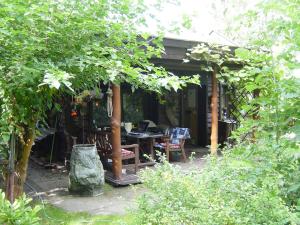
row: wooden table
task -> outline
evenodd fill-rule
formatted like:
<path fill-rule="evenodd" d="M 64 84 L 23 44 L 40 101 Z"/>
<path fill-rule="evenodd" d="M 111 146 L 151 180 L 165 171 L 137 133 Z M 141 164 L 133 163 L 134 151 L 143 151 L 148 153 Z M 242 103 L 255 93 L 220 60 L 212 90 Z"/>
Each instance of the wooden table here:
<path fill-rule="evenodd" d="M 152 162 L 140 163 L 140 166 L 144 166 L 153 165 L 155 164 L 154 159 L 154 146 L 155 140 L 156 138 L 160 138 L 164 136 L 163 134 L 159 134 L 146 132 L 131 132 L 126 134 L 126 137 L 130 139 L 135 139 L 137 144 L 140 144 L 141 140 L 143 140 L 147 141 L 149 146 L 151 159 L 153 159 L 153 161 Z"/>

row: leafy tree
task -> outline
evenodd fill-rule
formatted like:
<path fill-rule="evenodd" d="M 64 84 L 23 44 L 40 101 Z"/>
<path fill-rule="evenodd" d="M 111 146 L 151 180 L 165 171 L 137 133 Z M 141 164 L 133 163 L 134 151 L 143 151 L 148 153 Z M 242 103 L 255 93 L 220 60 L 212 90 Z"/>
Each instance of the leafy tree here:
<path fill-rule="evenodd" d="M 300 30 L 297 24 L 299 20 L 299 15 L 298 11 L 300 4 L 298 0 L 280 1 L 267 0 L 259 3 L 255 9 L 249 11 L 238 20 L 235 26 L 239 28 L 238 36 L 246 28 L 252 32 L 246 37 L 248 38 L 246 47 L 228 49 L 230 48 L 213 44 L 208 45 L 202 44 L 191 50 L 190 57 L 206 62 L 201 68 L 208 71 L 213 71 L 213 67 L 218 68 L 218 79 L 225 85 L 233 85 L 243 91 L 249 93 L 254 93 L 255 97 L 248 95 L 249 99 L 240 106 L 240 110 L 249 111 L 255 116 L 253 121 L 249 116 L 243 125 L 245 129 L 241 130 L 241 134 L 253 129 L 258 126 L 268 132 L 276 131 L 275 135 L 277 139 L 290 130 L 298 130 L 299 116 L 298 118 L 299 99 L 299 90 L 297 87 L 299 84 L 299 46 Z M 237 65 L 235 69 L 228 68 L 228 63 Z M 271 131 L 270 128 L 276 128 Z"/>
<path fill-rule="evenodd" d="M 278 140 L 281 136 L 289 132 L 296 132 L 299 128 L 299 81 L 299 76 L 300 62 L 299 57 L 300 51 L 300 30 L 298 24 L 300 17 L 298 12 L 300 8 L 300 2 L 297 0 L 277 1 L 273 0 L 267 0 L 258 4 L 255 10 L 249 10 L 236 26 L 241 27 L 247 26 L 251 32 L 248 36 L 248 49 L 239 49 L 235 52 L 239 58 L 247 63 L 234 77 L 238 78 L 237 82 L 243 83 L 244 89 L 248 91 L 259 90 L 260 97 L 255 99 L 250 100 L 249 104 L 243 107 L 259 106 L 259 120 L 255 121 L 248 120 L 249 127 L 261 127 L 261 130 L 267 132 Z M 228 72 L 227 77 L 233 76 L 232 72 Z"/>
<path fill-rule="evenodd" d="M 0 0 L 0 134 L 1 142 L 7 142 L 12 131 L 16 131 L 18 135 L 16 172 L 21 181 L 16 187 L 15 191 L 17 196 L 21 194 L 26 175 L 28 160 L 35 135 L 35 126 L 37 122 L 45 117 L 45 111 L 53 107 L 54 99 L 65 94 L 75 95 L 81 91 L 95 88 L 99 82 L 111 82 L 118 84 L 123 82 L 131 84 L 133 88 L 141 88 L 158 93 L 165 89 L 171 89 L 176 90 L 183 87 L 189 82 L 198 83 L 198 77 L 178 77 L 166 71 L 162 68 L 155 66 L 148 60 L 152 57 L 160 57 L 163 50 L 161 43 L 161 37 L 152 37 L 147 33 L 137 33 L 137 26 L 146 25 L 144 14 L 148 11 L 143 0 L 131 1 L 105 0 L 65 0 L 61 1 L 51 0 Z"/>

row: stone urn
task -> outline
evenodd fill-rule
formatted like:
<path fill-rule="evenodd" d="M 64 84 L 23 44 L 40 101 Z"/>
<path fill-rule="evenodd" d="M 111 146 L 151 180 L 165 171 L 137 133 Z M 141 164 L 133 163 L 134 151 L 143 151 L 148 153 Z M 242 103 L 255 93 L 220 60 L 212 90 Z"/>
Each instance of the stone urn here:
<path fill-rule="evenodd" d="M 91 144 L 77 144 L 79 145 L 74 145 L 72 150 L 70 162 L 69 187 L 69 193 L 85 196 L 96 196 L 102 193 L 102 187 L 104 184 L 104 173 L 103 166 L 101 162 L 95 145 Z"/>

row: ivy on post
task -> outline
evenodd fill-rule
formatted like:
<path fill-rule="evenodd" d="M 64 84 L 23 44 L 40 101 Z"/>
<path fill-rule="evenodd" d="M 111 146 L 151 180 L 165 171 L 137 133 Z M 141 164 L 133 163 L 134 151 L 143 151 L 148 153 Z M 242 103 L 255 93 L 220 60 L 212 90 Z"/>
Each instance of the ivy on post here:
<path fill-rule="evenodd" d="M 216 155 L 218 146 L 218 79 L 217 74 L 221 69 L 223 65 L 227 58 L 232 54 L 230 49 L 226 46 L 222 46 L 218 45 L 201 43 L 194 48 L 190 49 L 190 53 L 187 53 L 189 57 L 195 60 L 201 61 L 201 70 L 206 71 L 211 73 L 212 92 L 211 101 L 211 137 L 210 135 L 211 143 L 211 154 Z"/>
<path fill-rule="evenodd" d="M 244 68 L 250 63 L 242 54 L 249 54 L 249 50 L 242 48 L 225 46 L 214 44 L 201 43 L 195 47 L 187 54 L 191 59 L 200 61 L 201 63 L 200 69 L 211 73 L 212 92 L 211 103 L 211 113 L 212 117 L 211 128 L 211 153 L 216 155 L 218 146 L 218 82 L 228 85 L 233 86 L 238 89 L 242 92 L 248 92 L 245 85 L 254 78 L 250 76 L 246 76 L 242 73 Z M 237 105 L 236 107 L 237 110 L 241 110 Z M 233 118 L 236 119 L 242 119 L 240 118 Z"/>
<path fill-rule="evenodd" d="M 260 103 L 259 101 L 261 93 L 267 92 L 267 84 L 261 84 L 262 77 L 262 73 L 268 74 L 267 78 L 263 81 L 268 81 L 268 85 L 275 81 L 276 84 L 276 78 L 272 77 L 272 70 L 266 70 L 266 62 L 271 60 L 271 56 L 270 52 L 257 49 L 250 49 L 202 43 L 190 50 L 189 57 L 195 60 L 201 61 L 201 70 L 211 72 L 212 74 L 212 102 L 211 106 L 212 112 L 211 147 L 211 152 L 212 154 L 216 153 L 217 145 L 217 137 L 218 133 L 217 128 L 218 119 L 217 102 L 217 93 L 217 83 L 218 81 L 228 86 L 232 86 L 240 92 L 240 96 L 244 96 L 243 99 L 234 106 L 238 113 L 232 115 L 235 120 L 239 121 L 243 120 L 247 117 L 252 118 L 252 124 L 249 126 L 253 142 L 255 142 L 255 135 L 257 128 L 259 117 L 260 105 L 266 103 Z"/>

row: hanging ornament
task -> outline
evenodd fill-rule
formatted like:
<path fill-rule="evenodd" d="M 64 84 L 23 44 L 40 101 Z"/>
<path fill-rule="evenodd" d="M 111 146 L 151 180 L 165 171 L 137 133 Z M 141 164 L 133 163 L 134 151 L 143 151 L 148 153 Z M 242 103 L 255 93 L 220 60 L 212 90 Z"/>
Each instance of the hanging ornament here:
<path fill-rule="evenodd" d="M 72 101 L 71 105 L 72 105 L 71 113 L 70 113 L 72 118 L 77 118 L 78 117 L 78 113 L 76 109 L 76 103 L 74 102 L 74 98 L 72 95 Z"/>
<path fill-rule="evenodd" d="M 107 95 L 107 109 L 108 117 L 112 117 L 113 110 L 112 99 L 113 93 L 111 87 L 111 85 L 110 82 L 106 93 Z"/>
<path fill-rule="evenodd" d="M 76 118 L 78 115 L 77 111 L 73 109 L 72 109 L 71 113 L 71 117 Z"/>
<path fill-rule="evenodd" d="M 101 99 L 103 98 L 103 92 L 102 94 L 100 84 L 99 82 L 98 87 L 93 90 L 94 94 L 93 99 L 95 103 L 95 106 L 98 107 L 100 106 Z"/>

